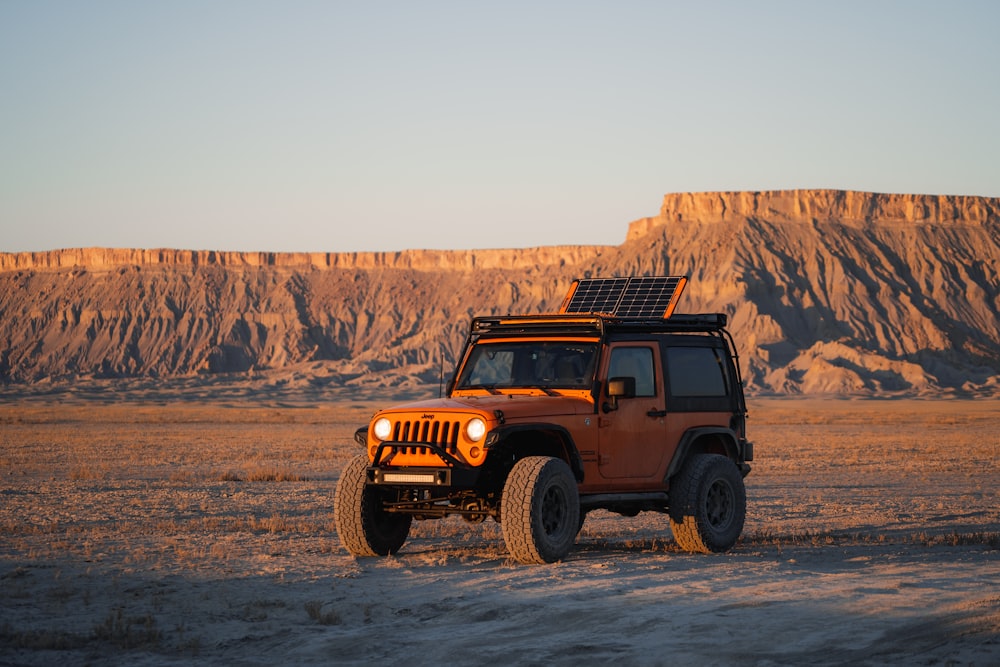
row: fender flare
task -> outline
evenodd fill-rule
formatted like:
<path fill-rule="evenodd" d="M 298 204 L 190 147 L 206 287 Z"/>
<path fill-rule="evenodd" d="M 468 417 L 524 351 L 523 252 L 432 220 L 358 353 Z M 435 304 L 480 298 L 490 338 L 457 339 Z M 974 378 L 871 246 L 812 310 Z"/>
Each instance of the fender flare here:
<path fill-rule="evenodd" d="M 488 433 L 485 446 L 487 450 L 493 450 L 500 449 L 511 437 L 525 433 L 548 433 L 557 436 L 565 450 L 567 461 L 578 483 L 582 482 L 584 478 L 584 471 L 582 458 L 571 434 L 566 428 L 558 424 L 543 422 L 535 422 L 533 423 L 505 424 L 497 427 Z"/>
<path fill-rule="evenodd" d="M 679 443 L 666 473 L 665 480 L 670 480 L 681 468 L 698 441 L 704 438 L 710 438 L 721 442 L 727 457 L 735 462 L 739 461 L 738 435 L 731 429 L 722 427 L 694 427 L 685 432 Z"/>

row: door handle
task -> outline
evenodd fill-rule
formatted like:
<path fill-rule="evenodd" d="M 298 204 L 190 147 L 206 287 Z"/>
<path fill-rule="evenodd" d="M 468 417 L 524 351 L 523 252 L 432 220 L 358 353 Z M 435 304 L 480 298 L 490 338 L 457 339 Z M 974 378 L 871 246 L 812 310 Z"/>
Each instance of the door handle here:
<path fill-rule="evenodd" d="M 661 418 L 667 415 L 667 410 L 658 410 L 652 409 L 654 410 L 650 410 L 645 414 L 652 418 Z"/>

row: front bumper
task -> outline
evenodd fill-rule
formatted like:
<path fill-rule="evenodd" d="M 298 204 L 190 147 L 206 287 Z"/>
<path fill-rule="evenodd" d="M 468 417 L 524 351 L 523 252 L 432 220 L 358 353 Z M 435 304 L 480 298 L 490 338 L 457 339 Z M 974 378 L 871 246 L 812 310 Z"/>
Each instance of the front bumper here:
<path fill-rule="evenodd" d="M 472 489 L 477 488 L 480 477 L 480 470 L 472 467 L 458 467 L 452 468 L 371 466 L 367 469 L 368 483 L 381 486 L 420 488 Z"/>
<path fill-rule="evenodd" d="M 480 477 L 481 469 L 467 464 L 449 453 L 443 448 L 437 445 L 425 443 L 418 445 L 442 459 L 448 466 L 393 466 L 392 461 L 397 451 L 403 451 L 414 448 L 414 443 L 384 441 L 378 447 L 373 459 L 378 463 L 368 467 L 368 483 L 383 486 L 412 487 L 475 488 Z"/>

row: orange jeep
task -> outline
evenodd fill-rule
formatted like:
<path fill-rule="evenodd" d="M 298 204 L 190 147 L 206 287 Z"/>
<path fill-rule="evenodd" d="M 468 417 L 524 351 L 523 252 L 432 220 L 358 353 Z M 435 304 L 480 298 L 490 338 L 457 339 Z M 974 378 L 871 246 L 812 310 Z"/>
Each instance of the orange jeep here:
<path fill-rule="evenodd" d="M 430 520 L 457 514 L 476 524 L 490 517 L 501 524 L 505 542 L 513 558 L 524 563 L 554 562 L 567 556 L 589 510 L 603 508 L 629 517 L 646 510 L 668 514 L 676 543 L 690 552 L 721 552 L 730 549 L 742 533 L 746 507 L 744 483 L 754 451 L 745 433 L 746 409 L 736 351 L 724 314 L 673 314 L 674 306 L 686 283 L 686 277 L 636 277 L 575 280 L 558 314 L 474 318 L 463 354 L 444 397 L 381 410 L 354 437 L 365 450 L 346 466 L 337 485 L 334 502 L 335 521 L 342 544 L 354 556 L 388 555 L 402 548 L 413 520 Z"/>

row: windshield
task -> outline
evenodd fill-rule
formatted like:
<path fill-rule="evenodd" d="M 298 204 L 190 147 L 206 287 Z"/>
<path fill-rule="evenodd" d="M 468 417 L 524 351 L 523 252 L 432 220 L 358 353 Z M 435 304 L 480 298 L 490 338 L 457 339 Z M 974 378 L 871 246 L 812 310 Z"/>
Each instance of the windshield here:
<path fill-rule="evenodd" d="M 522 341 L 480 342 L 475 345 L 456 385 L 456 389 L 485 388 L 491 390 L 497 388 L 546 388 L 591 389 L 597 353 L 597 343 L 566 341 Z"/>

